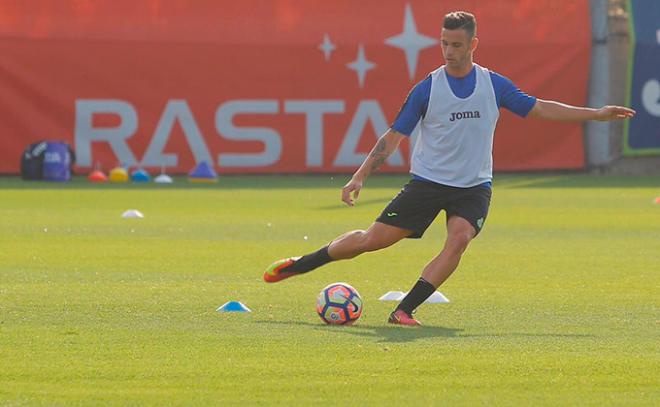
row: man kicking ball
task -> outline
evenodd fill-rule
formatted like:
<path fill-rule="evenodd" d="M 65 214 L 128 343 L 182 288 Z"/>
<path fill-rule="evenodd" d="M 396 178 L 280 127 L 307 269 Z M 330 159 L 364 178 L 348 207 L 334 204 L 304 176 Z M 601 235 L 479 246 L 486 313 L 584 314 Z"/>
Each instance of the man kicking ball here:
<path fill-rule="evenodd" d="M 445 15 L 441 37 L 442 52 L 446 63 L 413 88 L 390 129 L 380 137 L 368 156 L 342 190 L 342 201 L 353 207 L 366 178 L 381 166 L 404 138 L 409 136 L 420 120 L 420 133 L 411 158 L 411 179 L 367 230 L 357 230 L 345 233 L 314 253 L 280 260 L 272 264 L 264 273 L 264 281 L 271 283 L 309 272 L 329 262 L 353 258 L 363 253 L 383 249 L 405 238 L 420 238 L 442 209 L 446 212 L 447 237 L 443 249 L 424 268 L 419 279 L 389 317 L 388 323 L 412 326 L 421 325 L 412 316 L 413 311 L 429 297 L 456 269 L 463 253 L 483 228 L 489 208 L 492 188 L 492 144 L 500 108 L 505 108 L 520 116 L 554 120 L 574 121 L 626 119 L 634 116 L 634 110 L 618 106 L 605 106 L 598 109 L 572 106 L 553 101 L 538 99 L 522 92 L 508 79 L 473 62 L 473 56 L 478 44 L 475 17 L 470 13 L 458 11 Z"/>

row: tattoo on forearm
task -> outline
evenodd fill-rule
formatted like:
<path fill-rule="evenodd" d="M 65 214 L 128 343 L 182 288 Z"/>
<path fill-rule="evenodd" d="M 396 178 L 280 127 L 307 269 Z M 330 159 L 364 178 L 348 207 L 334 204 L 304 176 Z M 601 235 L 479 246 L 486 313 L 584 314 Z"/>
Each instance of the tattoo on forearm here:
<path fill-rule="evenodd" d="M 371 167 L 371 171 L 377 170 L 383 163 L 387 158 L 389 154 L 386 151 L 386 145 L 385 141 L 381 138 L 376 145 L 370 155 L 374 158 Z"/>

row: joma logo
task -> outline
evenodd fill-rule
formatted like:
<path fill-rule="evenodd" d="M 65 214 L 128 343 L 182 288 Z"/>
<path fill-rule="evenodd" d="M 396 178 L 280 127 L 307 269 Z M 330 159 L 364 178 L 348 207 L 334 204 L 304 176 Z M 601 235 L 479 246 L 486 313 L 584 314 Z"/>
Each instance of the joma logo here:
<path fill-rule="evenodd" d="M 455 112 L 451 113 L 450 121 L 452 122 L 456 120 L 466 119 L 471 118 L 480 118 L 480 114 L 479 111 L 467 111 L 465 112 Z"/>

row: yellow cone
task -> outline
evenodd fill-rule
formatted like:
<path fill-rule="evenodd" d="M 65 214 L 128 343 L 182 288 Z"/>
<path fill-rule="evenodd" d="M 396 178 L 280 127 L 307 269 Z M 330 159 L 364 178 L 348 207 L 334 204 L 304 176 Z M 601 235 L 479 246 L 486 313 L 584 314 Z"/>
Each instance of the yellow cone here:
<path fill-rule="evenodd" d="M 115 167 L 117 168 L 112 169 L 109 174 L 109 181 L 112 182 L 127 182 L 129 178 L 128 173 L 125 168 L 119 167 Z"/>

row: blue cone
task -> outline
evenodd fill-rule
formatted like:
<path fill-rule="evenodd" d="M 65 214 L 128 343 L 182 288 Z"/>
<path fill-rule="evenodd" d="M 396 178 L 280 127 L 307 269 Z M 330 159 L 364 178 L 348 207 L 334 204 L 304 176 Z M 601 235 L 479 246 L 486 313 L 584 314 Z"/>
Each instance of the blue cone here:
<path fill-rule="evenodd" d="M 149 173 L 142 169 L 137 169 L 131 174 L 131 178 L 133 182 L 148 182 L 150 181 L 150 177 Z"/>
<path fill-rule="evenodd" d="M 238 301 L 229 301 L 221 306 L 215 311 L 220 312 L 251 312 L 251 310 L 246 306 L 245 305 Z"/>
<path fill-rule="evenodd" d="M 218 177 L 212 166 L 205 161 L 201 161 L 189 174 L 189 180 L 194 181 L 215 181 Z"/>

